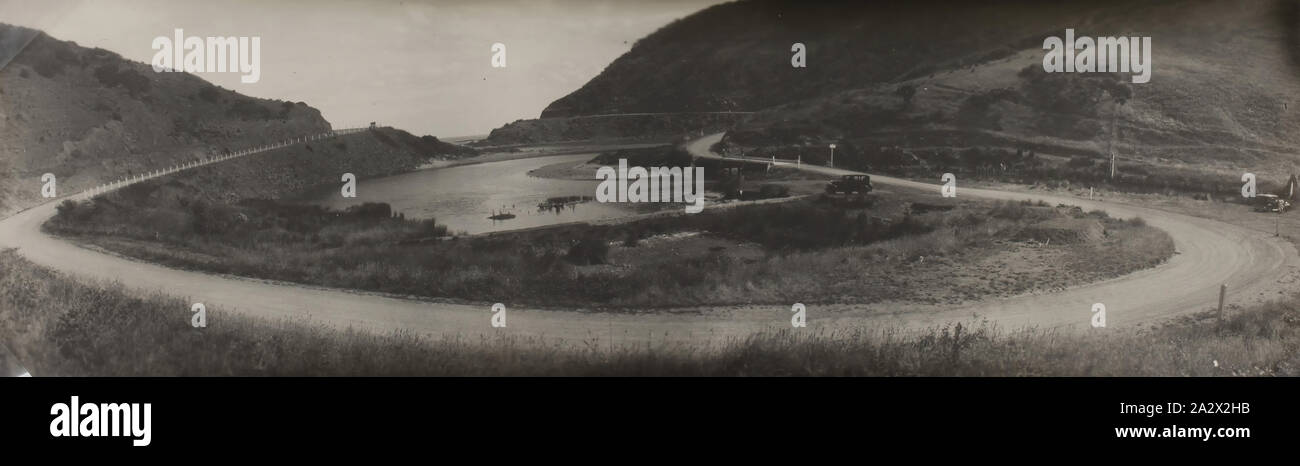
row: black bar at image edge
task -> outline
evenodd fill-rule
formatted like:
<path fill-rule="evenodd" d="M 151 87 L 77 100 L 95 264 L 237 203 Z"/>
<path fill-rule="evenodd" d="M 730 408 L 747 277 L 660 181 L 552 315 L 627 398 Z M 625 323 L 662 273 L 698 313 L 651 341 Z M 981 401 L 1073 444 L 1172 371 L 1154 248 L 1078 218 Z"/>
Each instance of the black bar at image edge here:
<path fill-rule="evenodd" d="M 145 455 L 219 447 L 222 452 L 290 450 L 328 446 L 328 450 L 361 450 L 366 448 L 469 450 L 503 444 L 545 446 L 574 441 L 641 448 L 651 441 L 662 451 L 702 441 L 701 448 L 723 448 L 727 439 L 835 442 L 944 442 L 948 445 L 1011 442 L 1047 446 L 1098 444 L 1113 447 L 1195 450 L 1278 444 L 1295 438 L 1298 409 L 1291 397 L 1300 389 L 1297 379 L 900 379 L 397 379 L 207 378 L 139 379 L 23 378 L 0 381 L 6 407 L 0 427 L 4 442 L 27 452 L 113 451 Z M 150 403 L 149 446 L 134 446 L 132 437 L 52 436 L 53 406 L 70 404 L 74 395 L 80 404 Z M 1172 428 L 1172 438 L 1117 438 L 1116 428 Z M 1187 428 L 1232 429 L 1237 438 L 1200 438 Z"/>

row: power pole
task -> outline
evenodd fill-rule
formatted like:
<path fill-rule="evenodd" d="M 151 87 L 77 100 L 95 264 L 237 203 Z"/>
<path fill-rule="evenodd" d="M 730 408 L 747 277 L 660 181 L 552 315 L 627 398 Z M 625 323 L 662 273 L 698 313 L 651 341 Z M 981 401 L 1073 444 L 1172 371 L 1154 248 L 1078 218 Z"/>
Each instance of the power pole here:
<path fill-rule="evenodd" d="M 1115 176 L 1116 166 L 1116 155 L 1115 144 L 1118 134 L 1117 126 L 1119 102 L 1117 102 L 1114 95 L 1111 95 L 1112 117 L 1111 132 L 1108 143 L 1108 150 L 1111 156 L 1111 163 L 1110 178 L 1113 182 Z"/>

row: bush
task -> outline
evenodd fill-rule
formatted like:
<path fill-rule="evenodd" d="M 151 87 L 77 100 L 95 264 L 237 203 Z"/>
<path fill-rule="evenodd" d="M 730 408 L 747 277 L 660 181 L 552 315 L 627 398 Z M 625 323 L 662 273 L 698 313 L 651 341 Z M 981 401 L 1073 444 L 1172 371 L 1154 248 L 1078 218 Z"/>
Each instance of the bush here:
<path fill-rule="evenodd" d="M 172 122 L 173 126 L 171 134 L 175 136 L 186 136 L 197 137 L 200 133 L 198 123 L 196 120 L 180 116 L 174 117 Z"/>
<path fill-rule="evenodd" d="M 576 265 L 595 265 L 607 263 L 608 246 L 606 242 L 597 238 L 584 238 L 575 243 L 569 250 L 566 256 L 566 260 Z"/>
<path fill-rule="evenodd" d="M 625 238 L 623 242 L 623 247 L 637 247 L 641 238 L 641 233 L 636 230 L 628 230 Z"/>
<path fill-rule="evenodd" d="M 1014 220 L 1020 220 L 1030 215 L 1030 210 L 1027 204 L 1021 202 L 1009 201 L 1003 201 L 998 203 L 995 207 L 990 210 L 989 215 L 994 218 L 998 218 Z"/>
<path fill-rule="evenodd" d="M 69 199 L 62 202 L 56 207 L 57 217 L 64 219 L 72 219 L 77 209 L 78 205 L 76 201 Z"/>
<path fill-rule="evenodd" d="M 360 205 L 352 206 L 346 209 L 348 213 L 362 219 L 386 219 L 392 216 L 392 210 L 390 205 L 386 203 L 377 203 L 367 202 Z"/>
<path fill-rule="evenodd" d="M 266 107 L 252 100 L 240 100 L 233 103 L 227 111 L 228 115 L 240 118 L 244 120 L 271 120 L 274 116 L 272 111 Z"/>
<path fill-rule="evenodd" d="M 760 199 L 765 199 L 787 197 L 789 194 L 789 188 L 783 185 L 765 184 L 760 187 L 759 193 Z"/>
<path fill-rule="evenodd" d="M 118 66 L 113 64 L 107 64 L 96 68 L 94 72 L 95 77 L 104 85 L 111 88 L 119 86 L 125 88 L 131 95 L 138 95 L 146 92 L 151 89 L 151 83 L 147 77 L 130 68 L 119 70 Z"/>
<path fill-rule="evenodd" d="M 48 78 L 52 78 L 63 72 L 64 64 L 51 57 L 41 58 L 35 65 L 34 68 L 37 73 L 43 77 Z"/>

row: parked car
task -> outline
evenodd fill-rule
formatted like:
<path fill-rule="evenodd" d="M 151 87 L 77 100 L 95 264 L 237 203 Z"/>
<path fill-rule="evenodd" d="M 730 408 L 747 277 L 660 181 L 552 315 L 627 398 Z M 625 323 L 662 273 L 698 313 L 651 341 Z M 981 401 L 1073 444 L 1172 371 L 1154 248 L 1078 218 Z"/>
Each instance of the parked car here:
<path fill-rule="evenodd" d="M 1260 194 L 1255 197 L 1255 206 L 1254 210 L 1257 212 L 1268 212 L 1283 213 L 1290 207 L 1290 203 L 1277 195 L 1271 194 Z"/>
<path fill-rule="evenodd" d="M 843 175 L 841 179 L 830 182 L 826 188 L 827 193 L 833 194 L 840 193 L 848 194 L 849 193 L 867 193 L 871 192 L 873 188 L 868 175 Z"/>

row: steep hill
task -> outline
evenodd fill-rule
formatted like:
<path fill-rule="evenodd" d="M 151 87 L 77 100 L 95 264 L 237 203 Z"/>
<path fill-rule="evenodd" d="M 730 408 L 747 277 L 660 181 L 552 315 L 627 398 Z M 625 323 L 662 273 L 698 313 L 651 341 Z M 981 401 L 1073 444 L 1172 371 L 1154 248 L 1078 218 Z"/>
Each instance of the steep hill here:
<path fill-rule="evenodd" d="M 212 85 L 193 75 L 182 73 L 156 73 L 146 64 L 129 61 L 110 51 L 82 47 L 27 28 L 0 25 L 0 144 L 0 161 L 5 175 L 0 180 L 0 210 L 6 211 L 39 202 L 40 175 L 47 172 L 57 175 L 60 193 L 72 192 L 104 181 L 158 168 L 232 148 L 241 148 L 327 130 L 331 127 L 316 110 L 304 104 L 251 98 Z"/>
<path fill-rule="evenodd" d="M 1293 29 L 1280 19 L 1293 14 L 1276 2 L 1186 2 L 1175 8 L 1153 8 L 1143 15 L 1086 30 L 1136 31 L 1153 37 L 1155 70 L 1150 83 L 1133 85 L 1128 74 L 1048 74 L 1041 70 L 1043 51 L 1037 47 L 963 68 L 881 85 L 843 91 L 764 110 L 728 137 L 733 144 L 759 146 L 823 146 L 830 141 L 845 144 L 844 157 L 862 156 L 863 167 L 890 165 L 874 147 L 899 146 L 918 156 L 976 146 L 1034 149 L 1040 154 L 1104 159 L 1112 148 L 1122 159 L 1155 165 L 1191 167 L 1237 173 L 1249 169 L 1291 174 L 1300 160 L 1300 118 L 1289 104 L 1300 92 L 1300 72 L 1290 57 L 1295 48 L 1288 46 Z M 900 96 L 902 87 L 916 90 L 910 101 Z"/>
<path fill-rule="evenodd" d="M 921 0 L 902 2 L 805 2 L 789 0 L 748 0 L 714 6 L 674 22 L 644 38 L 583 87 L 551 104 L 541 113 L 542 118 L 615 113 L 755 110 L 878 83 L 887 83 L 981 62 L 1040 44 L 1042 35 L 1105 14 L 1121 15 L 1134 8 L 1121 1 L 1074 2 Z M 794 42 L 806 45 L 807 67 L 798 69 L 790 66 Z"/>
<path fill-rule="evenodd" d="M 966 157 L 972 148 L 1035 151 L 1042 159 L 1099 166 L 1113 148 L 1122 162 L 1144 166 L 1143 170 L 1188 169 L 1220 171 L 1227 180 L 1249 169 L 1283 179 L 1300 164 L 1300 118 L 1292 101 L 1300 92 L 1300 33 L 1295 1 L 1163 0 L 1140 2 L 959 2 L 939 0 L 862 3 L 749 0 L 715 6 L 671 24 L 645 38 L 588 84 L 544 109 L 542 117 L 616 113 L 747 110 L 758 112 L 730 131 L 723 144 L 821 162 L 830 143 L 838 143 L 837 165 L 877 169 L 908 165 L 924 167 L 998 165 L 998 160 Z M 1152 36 L 1154 70 L 1150 83 L 1132 84 L 1129 74 L 1047 74 L 1042 69 L 1044 38 L 1063 35 L 1071 27 L 1081 36 Z M 791 46 L 795 41 L 807 45 L 807 68 L 790 67 Z"/>
<path fill-rule="evenodd" d="M 69 193 L 103 182 L 213 154 L 325 131 L 332 126 L 308 104 L 252 98 L 211 84 L 189 73 L 155 73 L 148 64 L 129 61 L 108 50 L 84 48 L 31 29 L 0 24 L 0 214 L 38 203 L 41 174 L 55 173 L 60 193 Z M 429 136 L 419 138 L 402 131 L 385 130 L 352 137 L 338 147 L 351 147 L 353 152 L 334 156 L 355 159 L 350 171 L 362 176 L 408 170 L 432 158 L 456 158 L 475 154 L 473 150 L 445 143 Z M 315 167 L 310 160 L 301 166 L 282 165 L 266 166 L 278 155 L 273 153 L 236 161 L 214 170 L 236 170 L 242 164 L 259 168 L 245 170 L 244 182 L 224 185 L 238 198 L 251 193 L 280 194 L 330 178 L 337 180 L 336 167 Z M 331 145 L 315 148 L 319 152 L 342 151 Z M 329 177 L 318 173 L 317 169 L 330 172 Z M 380 137 L 391 144 L 378 144 Z M 257 183 L 275 183 L 270 188 Z M 285 151 L 305 150 L 300 146 Z"/>

